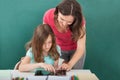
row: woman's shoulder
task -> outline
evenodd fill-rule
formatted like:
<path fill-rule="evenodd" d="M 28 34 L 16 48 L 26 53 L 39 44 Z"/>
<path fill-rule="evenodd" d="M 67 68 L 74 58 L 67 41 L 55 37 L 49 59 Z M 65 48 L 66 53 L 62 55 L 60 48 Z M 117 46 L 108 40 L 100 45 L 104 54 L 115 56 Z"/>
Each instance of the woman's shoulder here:
<path fill-rule="evenodd" d="M 46 11 L 47 12 L 54 12 L 55 10 L 55 8 L 51 8 Z"/>
<path fill-rule="evenodd" d="M 54 15 L 55 8 L 50 8 L 52 9 L 48 9 L 45 13 L 44 16 L 46 16 L 51 15 L 49 16 Z"/>
<path fill-rule="evenodd" d="M 44 15 L 43 20 L 44 23 L 51 25 L 53 25 L 54 21 L 54 14 L 55 8 L 54 8 L 47 10 Z"/>

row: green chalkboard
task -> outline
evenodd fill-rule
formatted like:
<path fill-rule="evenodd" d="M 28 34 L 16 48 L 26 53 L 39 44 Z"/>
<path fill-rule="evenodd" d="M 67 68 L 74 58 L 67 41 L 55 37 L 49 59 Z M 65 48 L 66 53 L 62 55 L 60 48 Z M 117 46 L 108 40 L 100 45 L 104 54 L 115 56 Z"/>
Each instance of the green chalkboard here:
<path fill-rule="evenodd" d="M 25 55 L 25 51 L 26 52 L 24 47 L 25 43 L 31 39 L 33 32 L 34 28 L 38 25 L 42 23 L 42 19 L 45 11 L 49 9 L 50 8 L 54 7 L 61 1 L 59 0 L 50 0 L 52 1 L 44 0 L 11 0 L 13 1 L 7 0 L 0 0 L 0 69 L 10 69 L 14 68 L 15 63 L 20 60 L 21 57 Z"/>
<path fill-rule="evenodd" d="M 120 54 L 120 36 L 119 38 L 120 32 L 120 4 L 119 6 L 120 1 L 118 0 L 86 0 L 88 1 L 83 1 L 85 15 L 87 23 L 86 25 L 87 29 L 87 55 L 86 59 L 85 68 L 91 69 L 100 79 L 101 80 L 119 80 L 120 78 L 120 64 L 119 60 Z"/>
<path fill-rule="evenodd" d="M 89 69 L 97 75 L 100 80 L 120 80 L 120 64 L 119 60 L 120 54 L 120 36 L 119 38 L 120 30 L 120 4 L 119 6 L 120 0 L 79 0 L 77 1 L 81 4 L 86 21 L 87 38 L 86 43 L 86 49 L 87 53 L 86 58 L 84 69 Z M 15 64 L 19 61 L 21 57 L 25 55 L 26 51 L 24 47 L 25 43 L 31 39 L 33 32 L 33 31 L 37 25 L 42 23 L 42 19 L 45 12 L 47 10 L 56 6 L 61 0 L 0 0 L 0 69 L 13 69 Z"/>

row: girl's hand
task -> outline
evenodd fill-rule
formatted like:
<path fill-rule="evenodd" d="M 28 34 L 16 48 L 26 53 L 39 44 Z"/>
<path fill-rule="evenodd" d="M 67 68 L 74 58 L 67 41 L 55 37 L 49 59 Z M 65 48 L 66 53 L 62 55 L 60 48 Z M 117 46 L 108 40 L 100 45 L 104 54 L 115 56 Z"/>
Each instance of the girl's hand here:
<path fill-rule="evenodd" d="M 55 73 L 55 69 L 51 64 L 41 63 L 40 62 L 40 67 L 45 69 L 46 71 L 53 72 Z"/>

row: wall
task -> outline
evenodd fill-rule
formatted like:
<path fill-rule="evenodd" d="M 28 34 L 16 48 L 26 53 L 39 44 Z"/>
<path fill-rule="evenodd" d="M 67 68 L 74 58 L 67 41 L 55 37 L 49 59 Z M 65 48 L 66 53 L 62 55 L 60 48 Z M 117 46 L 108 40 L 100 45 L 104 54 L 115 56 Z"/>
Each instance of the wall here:
<path fill-rule="evenodd" d="M 86 46 L 87 50 L 87 53 L 85 65 L 85 69 L 89 69 L 97 75 L 100 79 L 101 80 L 119 80 L 120 70 L 120 66 L 119 62 L 120 50 L 119 52 L 120 45 L 119 41 L 120 41 L 119 33 L 120 27 L 119 28 L 120 22 L 120 6 L 118 5 L 120 2 L 119 0 L 77 0 L 80 2 L 83 9 L 83 12 L 86 19 L 87 40 Z M 44 12 L 48 9 L 56 6 L 61 0 L 11 0 L 13 1 L 7 0 L 0 0 L 0 69 L 13 69 L 15 64 L 19 61 L 21 57 L 25 55 L 25 51 L 26 52 L 24 47 L 25 43 L 31 39 L 33 32 L 33 31 L 37 25 L 42 23 L 42 19 Z"/>
<path fill-rule="evenodd" d="M 86 0 L 88 1 L 83 1 L 84 11 L 86 17 L 87 25 L 86 24 L 87 30 L 87 56 L 85 66 L 85 68 L 87 68 L 94 72 L 100 79 L 101 80 L 119 80 L 120 78 L 120 64 L 119 60 L 120 54 L 120 36 L 119 38 L 120 30 L 120 4 L 119 6 L 120 1 L 118 0 Z"/>

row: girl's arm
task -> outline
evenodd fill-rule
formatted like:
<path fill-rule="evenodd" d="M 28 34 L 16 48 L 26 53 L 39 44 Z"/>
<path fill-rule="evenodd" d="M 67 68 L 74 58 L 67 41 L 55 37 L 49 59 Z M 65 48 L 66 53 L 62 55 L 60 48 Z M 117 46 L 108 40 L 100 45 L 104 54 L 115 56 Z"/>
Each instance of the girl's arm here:
<path fill-rule="evenodd" d="M 48 71 L 53 72 L 55 72 L 55 70 L 53 66 L 49 64 L 43 63 L 30 63 L 31 58 L 28 56 L 26 56 L 21 62 L 20 66 L 19 67 L 19 71 L 31 71 L 37 68 L 43 68 Z"/>
<path fill-rule="evenodd" d="M 34 63 L 32 64 L 30 63 L 31 59 L 29 56 L 25 56 L 23 60 L 22 60 L 20 65 L 19 66 L 19 71 L 31 71 L 35 69 L 35 68 L 39 68 L 40 67 L 40 63 Z"/>

